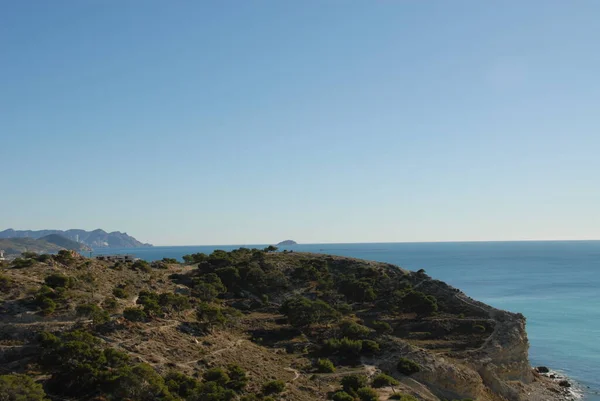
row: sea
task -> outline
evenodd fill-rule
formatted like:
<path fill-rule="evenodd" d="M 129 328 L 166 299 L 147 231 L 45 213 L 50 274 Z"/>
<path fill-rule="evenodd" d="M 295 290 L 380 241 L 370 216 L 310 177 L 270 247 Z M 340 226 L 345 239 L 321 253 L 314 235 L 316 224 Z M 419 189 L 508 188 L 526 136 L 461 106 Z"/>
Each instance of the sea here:
<path fill-rule="evenodd" d="M 444 281 L 461 290 L 471 297 L 498 308 L 524 314 L 527 319 L 527 330 L 530 343 L 530 361 L 533 366 L 546 366 L 566 376 L 574 383 L 576 391 L 587 401 L 600 401 L 600 241 L 524 241 L 517 242 L 380 243 L 326 244 L 304 244 L 282 247 L 297 252 L 310 252 L 338 255 L 391 263 L 410 270 L 424 269 L 431 277 Z M 231 250 L 241 247 L 263 248 L 267 245 L 179 246 L 104 250 L 97 253 L 132 254 L 149 262 L 167 257 L 181 259 L 182 255 L 200 252 L 209 253 L 216 249 Z"/>

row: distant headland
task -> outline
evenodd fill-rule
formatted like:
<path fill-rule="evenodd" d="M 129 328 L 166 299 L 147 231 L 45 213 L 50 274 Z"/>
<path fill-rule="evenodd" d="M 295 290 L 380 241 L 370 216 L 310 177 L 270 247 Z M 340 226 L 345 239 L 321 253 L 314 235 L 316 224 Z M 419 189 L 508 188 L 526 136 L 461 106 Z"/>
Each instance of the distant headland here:
<path fill-rule="evenodd" d="M 33 230 L 20 230 L 8 229 L 0 232 L 0 239 L 28 238 L 39 239 L 51 235 L 57 235 L 95 249 L 100 248 L 125 248 L 148 247 L 153 245 L 141 242 L 126 233 L 122 233 L 118 231 L 111 232 L 109 233 L 101 229 L 97 229 L 92 231 L 87 231 L 79 229 L 70 229 L 65 231 L 61 230 L 50 229 L 31 231 Z"/>
<path fill-rule="evenodd" d="M 292 240 L 285 240 L 278 243 L 277 246 L 282 246 L 297 245 L 297 242 Z"/>

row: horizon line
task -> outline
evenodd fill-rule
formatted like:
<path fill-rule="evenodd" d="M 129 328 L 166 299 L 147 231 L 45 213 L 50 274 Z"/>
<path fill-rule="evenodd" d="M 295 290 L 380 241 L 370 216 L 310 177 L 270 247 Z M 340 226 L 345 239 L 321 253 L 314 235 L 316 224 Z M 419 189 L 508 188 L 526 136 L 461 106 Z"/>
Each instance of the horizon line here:
<path fill-rule="evenodd" d="M 443 243 L 499 243 L 522 242 L 589 242 L 600 241 L 597 237 L 596 239 L 531 239 L 509 240 L 450 240 L 428 241 L 378 241 L 356 242 L 297 242 L 297 245 L 338 245 L 361 244 L 420 244 Z M 239 247 L 271 245 L 277 246 L 277 243 L 247 243 L 243 244 L 237 243 L 231 244 L 195 244 L 175 245 L 161 244 L 153 245 L 153 247 L 182 247 L 205 246 L 209 247 L 220 246 L 241 246 Z"/>

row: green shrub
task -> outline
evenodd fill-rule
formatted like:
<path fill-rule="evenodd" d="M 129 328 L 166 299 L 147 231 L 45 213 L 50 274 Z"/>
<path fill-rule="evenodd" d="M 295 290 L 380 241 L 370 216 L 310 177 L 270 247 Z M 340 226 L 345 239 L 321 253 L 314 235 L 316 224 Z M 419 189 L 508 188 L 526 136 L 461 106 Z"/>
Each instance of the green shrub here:
<path fill-rule="evenodd" d="M 331 373 L 335 372 L 335 367 L 333 363 L 328 359 L 318 359 L 315 366 L 316 366 L 318 372 L 323 373 Z"/>
<path fill-rule="evenodd" d="M 201 302 L 198 306 L 196 310 L 196 316 L 200 322 L 207 323 L 209 327 L 217 326 L 225 324 L 227 320 L 225 316 L 224 316 L 220 307 L 205 302 Z"/>
<path fill-rule="evenodd" d="M 202 383 L 198 389 L 192 397 L 188 397 L 186 401 L 230 401 L 235 399 L 236 395 L 233 390 L 224 388 L 216 382 L 211 381 Z"/>
<path fill-rule="evenodd" d="M 123 299 L 127 298 L 128 296 L 128 294 L 124 288 L 120 287 L 115 287 L 112 292 L 113 295 L 118 298 Z"/>
<path fill-rule="evenodd" d="M 158 303 L 164 310 L 168 311 L 172 310 L 177 311 L 183 311 L 191 308 L 191 305 L 187 296 L 179 294 L 169 293 L 161 293 L 158 299 Z"/>
<path fill-rule="evenodd" d="M 168 373 L 165 377 L 165 383 L 167 387 L 171 393 L 179 396 L 185 399 L 191 396 L 199 387 L 200 383 L 195 379 L 178 372 L 174 371 Z"/>
<path fill-rule="evenodd" d="M 361 401 L 377 401 L 379 400 L 378 393 L 373 389 L 369 387 L 362 387 L 364 388 L 360 388 L 356 391 L 358 396 Z"/>
<path fill-rule="evenodd" d="M 274 380 L 263 384 L 262 389 L 262 391 L 265 395 L 278 394 L 284 391 L 285 387 L 285 383 L 283 381 L 279 380 Z"/>
<path fill-rule="evenodd" d="M 367 378 L 364 376 L 352 374 L 353 375 L 344 376 L 341 381 L 342 386 L 344 391 L 351 393 L 356 391 L 360 388 L 367 386 Z"/>
<path fill-rule="evenodd" d="M 0 291 L 6 291 L 10 288 L 12 284 L 12 280 L 8 277 L 4 275 L 0 274 Z"/>
<path fill-rule="evenodd" d="M 286 300 L 280 309 L 281 313 L 287 316 L 288 321 L 292 326 L 301 328 L 306 327 L 312 324 L 331 322 L 339 317 L 339 313 L 329 305 L 321 300 L 313 301 L 303 297 L 299 296 L 297 297 Z"/>
<path fill-rule="evenodd" d="M 53 274 L 46 277 L 45 282 L 46 285 L 52 288 L 57 288 L 61 287 L 64 288 L 68 288 L 72 287 L 74 283 L 74 279 L 61 274 Z"/>
<path fill-rule="evenodd" d="M 381 321 L 373 321 L 372 324 L 373 328 L 379 333 L 384 334 L 389 334 L 393 332 L 393 330 L 389 323 Z"/>
<path fill-rule="evenodd" d="M 37 383 L 32 379 L 25 375 L 24 374 L 14 374 L 0 375 L 0 400 L 13 401 L 47 401 L 46 395 L 41 385 Z"/>
<path fill-rule="evenodd" d="M 406 291 L 398 291 L 395 295 L 396 301 L 402 310 L 409 312 L 413 312 L 420 316 L 429 316 L 438 311 L 438 307 L 436 298 L 430 295 L 427 295 L 421 292 L 413 290 Z"/>
<path fill-rule="evenodd" d="M 362 350 L 363 342 L 359 340 L 352 340 L 345 337 L 340 340 L 340 346 L 339 351 L 341 355 L 347 357 L 358 356 Z"/>
<path fill-rule="evenodd" d="M 156 293 L 148 291 L 140 291 L 136 303 L 143 306 L 144 312 L 149 316 L 157 316 L 162 314 L 162 309 L 158 302 L 160 296 Z"/>
<path fill-rule="evenodd" d="M 376 388 L 386 387 L 400 384 L 397 380 L 392 377 L 382 373 L 375 376 L 372 381 L 372 386 Z"/>
<path fill-rule="evenodd" d="M 142 309 L 138 308 L 126 308 L 123 312 L 123 314 L 124 318 L 130 321 L 135 322 L 142 322 L 146 320 L 147 318 L 147 314 Z"/>
<path fill-rule="evenodd" d="M 153 270 L 152 269 L 150 265 L 147 261 L 141 260 L 137 260 L 131 265 L 131 269 L 142 272 L 149 273 Z"/>
<path fill-rule="evenodd" d="M 41 297 L 37 302 L 41 309 L 43 315 L 49 315 L 53 313 L 56 309 L 57 305 L 56 304 L 51 298 L 47 297 Z"/>
<path fill-rule="evenodd" d="M 362 353 L 368 354 L 372 354 L 376 353 L 380 351 L 380 345 L 376 341 L 370 340 L 363 340 L 362 343 Z"/>
<path fill-rule="evenodd" d="M 34 265 L 34 260 L 30 259 L 16 258 L 11 263 L 11 267 L 16 268 L 25 268 L 30 267 Z"/>
<path fill-rule="evenodd" d="M 96 305 L 94 304 L 83 304 L 76 307 L 76 312 L 78 316 L 82 316 L 87 317 L 93 320 L 94 324 L 99 325 L 108 322 L 110 318 L 109 314 Z"/>
<path fill-rule="evenodd" d="M 110 389 L 114 399 L 124 400 L 129 399 L 143 401 L 166 400 L 172 400 L 173 398 L 164 382 L 164 380 L 150 365 L 143 363 L 131 366 L 126 366 L 119 369 L 118 374 L 115 379 L 111 380 L 111 385 Z"/>
<path fill-rule="evenodd" d="M 348 300 L 352 302 L 370 302 L 375 300 L 377 296 L 371 282 L 364 279 L 358 280 L 354 278 L 349 278 L 341 281 L 338 289 L 341 293 L 345 295 Z"/>
<path fill-rule="evenodd" d="M 221 386 L 225 386 L 230 380 L 229 375 L 221 368 L 214 367 L 208 370 L 203 374 L 203 379 L 208 382 L 216 382 Z"/>
<path fill-rule="evenodd" d="M 400 358 L 397 364 L 397 370 L 401 373 L 407 376 L 409 376 L 420 371 L 420 367 L 418 364 L 411 360 L 406 358 Z"/>
<path fill-rule="evenodd" d="M 342 336 L 347 337 L 353 339 L 359 339 L 367 337 L 372 331 L 367 327 L 351 321 L 345 321 L 339 324 Z"/>
<path fill-rule="evenodd" d="M 332 399 L 334 401 L 354 401 L 354 397 L 344 391 L 337 391 L 337 392 L 333 394 Z"/>
<path fill-rule="evenodd" d="M 335 307 L 336 310 L 343 315 L 346 315 L 351 313 L 352 312 L 352 308 L 349 304 L 344 302 L 339 302 Z"/>
<path fill-rule="evenodd" d="M 35 259 L 38 261 L 43 263 L 47 263 L 48 261 L 52 259 L 52 256 L 48 254 L 41 254 Z"/>
<path fill-rule="evenodd" d="M 102 304 L 104 309 L 110 312 L 113 312 L 117 310 L 118 306 L 119 306 L 117 301 L 116 298 L 112 297 L 107 297 L 103 302 Z"/>
<path fill-rule="evenodd" d="M 227 367 L 227 374 L 231 380 L 227 384 L 227 388 L 231 389 L 237 392 L 242 391 L 246 386 L 249 380 L 246 373 L 240 366 L 233 364 L 229 364 Z"/>

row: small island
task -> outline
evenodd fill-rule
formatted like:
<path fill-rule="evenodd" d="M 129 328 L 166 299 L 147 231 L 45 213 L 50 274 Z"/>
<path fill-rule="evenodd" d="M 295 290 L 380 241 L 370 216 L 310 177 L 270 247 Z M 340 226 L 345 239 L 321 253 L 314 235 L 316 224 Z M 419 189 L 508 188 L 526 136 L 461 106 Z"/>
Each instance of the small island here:
<path fill-rule="evenodd" d="M 277 246 L 284 246 L 297 245 L 297 242 L 296 242 L 292 240 L 285 240 L 278 243 Z"/>

